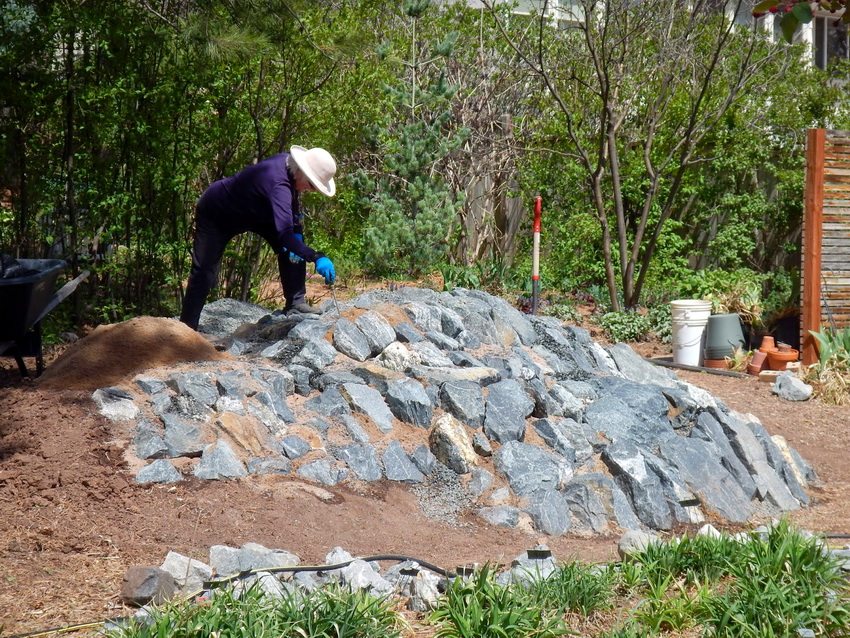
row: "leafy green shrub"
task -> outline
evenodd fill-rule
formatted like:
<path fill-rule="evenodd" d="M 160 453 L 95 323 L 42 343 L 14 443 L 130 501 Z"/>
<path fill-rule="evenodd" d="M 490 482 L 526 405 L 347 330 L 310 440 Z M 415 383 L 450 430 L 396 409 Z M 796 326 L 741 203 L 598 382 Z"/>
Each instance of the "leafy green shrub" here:
<path fill-rule="evenodd" d="M 682 291 L 683 296 L 695 299 L 704 299 L 712 302 L 712 312 L 716 314 L 725 313 L 738 313 L 744 323 L 755 326 L 761 325 L 763 312 L 761 299 L 762 285 L 765 276 L 747 268 L 741 268 L 733 271 L 719 270 L 700 270 L 688 281 L 683 284 Z"/>
<path fill-rule="evenodd" d="M 631 342 L 644 340 L 651 329 L 651 324 L 649 320 L 646 316 L 633 311 L 626 311 L 622 312 L 609 312 L 603 315 L 599 319 L 599 325 L 603 328 L 606 335 L 610 340 L 617 342 Z"/>
<path fill-rule="evenodd" d="M 776 318 L 780 318 L 790 312 L 797 313 L 799 306 L 799 271 L 795 269 L 790 271 L 780 270 L 773 271 L 765 276 L 763 283 L 764 296 L 763 307 L 763 315 L 766 321 Z"/>
<path fill-rule="evenodd" d="M 672 314 L 670 305 L 666 303 L 650 307 L 646 315 L 650 326 L 650 330 L 658 339 L 664 343 L 671 343 L 672 339 Z"/>
<path fill-rule="evenodd" d="M 542 610 L 532 594 L 522 586 L 502 586 L 496 583 L 492 567 L 486 566 L 468 580 L 458 578 L 453 581 L 436 609 L 431 615 L 430 620 L 437 625 L 436 638 L 501 638 L 509 636 L 519 636 L 531 638 L 547 638 L 565 635 L 569 633 L 562 620 L 546 610 Z"/>
<path fill-rule="evenodd" d="M 550 300 L 548 304 L 543 307 L 543 314 L 554 317 L 562 321 L 572 323 L 581 323 L 581 314 L 573 301 L 565 298 L 554 300 Z"/>

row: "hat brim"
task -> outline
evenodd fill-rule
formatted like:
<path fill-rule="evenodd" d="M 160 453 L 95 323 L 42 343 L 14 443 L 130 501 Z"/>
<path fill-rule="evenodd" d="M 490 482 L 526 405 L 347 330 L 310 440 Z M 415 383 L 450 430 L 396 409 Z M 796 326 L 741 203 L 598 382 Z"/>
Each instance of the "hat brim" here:
<path fill-rule="evenodd" d="M 314 187 L 316 190 L 329 197 L 335 196 L 335 181 L 331 177 L 327 182 L 323 182 L 310 167 L 305 160 L 307 149 L 301 146 L 293 145 L 290 149 L 290 155 L 301 171 Z"/>

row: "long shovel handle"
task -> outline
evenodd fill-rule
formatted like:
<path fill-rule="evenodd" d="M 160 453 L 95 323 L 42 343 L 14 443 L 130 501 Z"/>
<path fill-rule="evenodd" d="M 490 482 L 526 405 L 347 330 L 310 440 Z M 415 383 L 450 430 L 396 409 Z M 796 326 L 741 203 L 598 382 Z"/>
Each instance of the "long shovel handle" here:
<path fill-rule="evenodd" d="M 79 284 L 89 276 L 90 272 L 87 270 L 81 273 L 78 277 L 68 282 L 53 295 L 46 306 L 33 323 L 33 325 L 37 324 L 45 318 L 49 312 L 76 290 Z"/>

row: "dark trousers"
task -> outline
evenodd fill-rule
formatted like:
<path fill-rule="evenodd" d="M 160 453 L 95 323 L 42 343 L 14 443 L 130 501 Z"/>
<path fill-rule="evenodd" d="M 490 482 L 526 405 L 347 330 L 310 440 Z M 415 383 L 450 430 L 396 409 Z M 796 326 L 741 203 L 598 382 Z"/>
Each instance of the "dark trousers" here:
<path fill-rule="evenodd" d="M 227 243 L 236 235 L 246 232 L 255 232 L 274 248 L 277 234 L 272 219 L 267 222 L 240 218 L 238 213 L 220 210 L 210 203 L 207 194 L 215 188 L 215 183 L 200 199 L 196 208 L 195 230 L 192 254 L 192 264 L 179 320 L 197 331 L 202 309 L 211 290 L 216 282 L 221 261 Z M 306 262 L 291 263 L 287 253 L 277 254 L 279 273 L 287 308 L 305 300 Z"/>

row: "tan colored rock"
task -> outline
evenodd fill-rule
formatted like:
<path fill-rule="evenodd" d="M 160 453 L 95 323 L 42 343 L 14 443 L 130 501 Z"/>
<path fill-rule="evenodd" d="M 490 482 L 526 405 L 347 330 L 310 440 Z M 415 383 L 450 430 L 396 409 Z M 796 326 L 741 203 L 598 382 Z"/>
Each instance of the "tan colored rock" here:
<path fill-rule="evenodd" d="M 477 456 L 474 450 L 466 427 L 450 414 L 443 414 L 435 422 L 429 435 L 429 445 L 432 452 L 438 460 L 458 474 L 468 473 L 477 463 Z"/>

